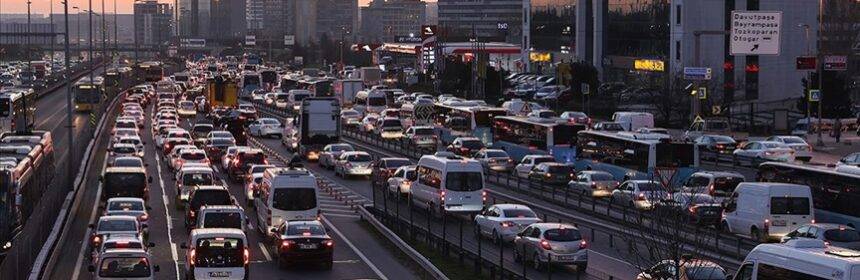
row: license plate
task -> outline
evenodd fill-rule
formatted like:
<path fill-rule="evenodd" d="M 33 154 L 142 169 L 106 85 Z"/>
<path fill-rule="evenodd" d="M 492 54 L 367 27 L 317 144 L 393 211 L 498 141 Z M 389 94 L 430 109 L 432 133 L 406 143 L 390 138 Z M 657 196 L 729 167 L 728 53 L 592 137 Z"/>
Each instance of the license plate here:
<path fill-rule="evenodd" d="M 772 226 L 786 226 L 787 224 L 788 223 L 784 220 L 774 220 L 772 224 L 774 225 Z"/>
<path fill-rule="evenodd" d="M 299 244 L 299 248 L 302 249 L 317 249 L 317 244 Z"/>
<path fill-rule="evenodd" d="M 463 198 L 467 199 L 471 199 L 471 196 L 466 196 Z"/>
<path fill-rule="evenodd" d="M 218 277 L 220 278 L 225 277 L 229 277 L 231 276 L 231 272 L 229 271 L 214 271 L 208 273 L 209 277 Z"/>
<path fill-rule="evenodd" d="M 573 258 L 573 256 L 566 255 L 562 255 L 561 256 L 557 256 L 555 257 L 559 260 L 565 261 L 574 259 Z"/>

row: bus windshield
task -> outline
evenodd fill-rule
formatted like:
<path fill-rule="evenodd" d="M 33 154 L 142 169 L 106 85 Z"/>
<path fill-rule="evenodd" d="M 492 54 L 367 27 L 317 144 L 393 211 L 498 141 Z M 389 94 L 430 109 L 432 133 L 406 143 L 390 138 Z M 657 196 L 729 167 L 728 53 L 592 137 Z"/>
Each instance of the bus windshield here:
<path fill-rule="evenodd" d="M 481 190 L 483 187 L 483 180 L 481 172 L 447 172 L 445 180 L 446 180 L 445 185 L 446 189 L 452 191 L 462 191 L 464 192 Z"/>
<path fill-rule="evenodd" d="M 235 238 L 206 238 L 197 240 L 195 249 L 196 267 L 239 267 L 244 265 L 244 258 L 243 253 L 244 249 L 244 245 L 242 240 Z"/>
<path fill-rule="evenodd" d="M 103 259 L 99 271 L 99 276 L 105 278 L 127 278 L 150 277 L 151 273 L 148 259 L 143 257 L 112 257 Z"/>

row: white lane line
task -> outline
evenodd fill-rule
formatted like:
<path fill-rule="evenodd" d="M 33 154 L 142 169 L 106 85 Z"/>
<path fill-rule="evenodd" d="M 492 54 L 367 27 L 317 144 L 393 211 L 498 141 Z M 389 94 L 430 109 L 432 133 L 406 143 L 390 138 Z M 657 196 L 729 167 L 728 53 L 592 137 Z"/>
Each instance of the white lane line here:
<path fill-rule="evenodd" d="M 79 278 L 81 269 L 83 264 L 83 260 L 90 241 L 90 237 L 92 233 L 92 229 L 88 227 L 82 239 L 80 253 L 76 261 L 76 265 L 71 279 L 76 280 Z M 87 224 L 94 224 L 97 214 L 98 207 L 100 203 L 100 198 L 102 191 L 102 182 L 100 181 L 97 187 L 98 187 L 95 201 L 94 201 L 92 210 L 89 220 Z M 107 158 L 105 158 L 103 164 L 101 171 L 105 170 L 107 163 Z"/>
<path fill-rule="evenodd" d="M 353 210 L 346 210 L 334 209 L 330 209 L 322 208 L 322 212 L 333 213 L 352 214 L 354 214 L 357 213 Z"/>
<path fill-rule="evenodd" d="M 266 260 L 268 261 L 272 261 L 272 258 L 265 246 L 264 246 L 262 242 L 258 242 L 258 245 Z"/>
<path fill-rule="evenodd" d="M 369 267 L 373 270 L 376 275 L 382 280 L 386 280 L 388 279 L 362 252 L 357 248 L 353 244 L 342 232 L 335 227 L 333 223 L 332 223 L 324 216 L 322 216 L 322 221 L 326 223 L 332 231 L 340 237 L 365 263 Z"/>
<path fill-rule="evenodd" d="M 172 239 L 172 234 L 171 236 L 172 228 L 172 219 L 169 213 L 168 199 L 166 197 L 166 191 L 164 185 L 164 181 L 162 175 L 161 163 L 161 159 L 160 155 L 156 154 L 156 167 L 159 181 L 162 192 L 165 197 L 163 200 L 164 210 L 168 228 L 167 234 L 170 245 L 171 251 L 171 255 L 174 263 L 176 274 L 176 279 L 180 279 L 179 265 L 178 260 L 178 253 L 176 247 L 176 245 Z"/>
<path fill-rule="evenodd" d="M 335 217 L 348 218 L 360 219 L 362 217 L 357 215 L 339 214 L 333 213 L 329 213 L 325 210 L 324 209 L 322 215 L 325 216 Z"/>

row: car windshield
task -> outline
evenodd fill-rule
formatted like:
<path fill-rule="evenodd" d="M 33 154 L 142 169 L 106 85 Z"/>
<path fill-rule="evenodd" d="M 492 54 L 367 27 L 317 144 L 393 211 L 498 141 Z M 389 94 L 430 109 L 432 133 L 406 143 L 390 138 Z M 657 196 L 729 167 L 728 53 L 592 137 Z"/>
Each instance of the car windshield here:
<path fill-rule="evenodd" d="M 182 159 L 187 160 L 202 160 L 206 158 L 205 154 L 201 152 L 199 153 L 195 153 L 197 152 L 193 153 L 186 153 L 182 154 Z"/>
<path fill-rule="evenodd" d="M 113 151 L 117 153 L 127 154 L 136 152 L 134 147 L 132 146 L 119 146 L 113 148 Z"/>
<path fill-rule="evenodd" d="M 203 125 L 198 125 L 193 127 L 192 131 L 195 135 L 199 137 L 207 135 L 207 134 L 213 130 L 213 126 Z"/>
<path fill-rule="evenodd" d="M 802 138 L 796 137 L 782 137 L 783 142 L 787 144 L 806 144 L 806 143 Z"/>
<path fill-rule="evenodd" d="M 151 274 L 149 262 L 147 258 L 137 257 L 110 257 L 102 260 L 98 273 L 99 277 L 106 278 L 129 278 L 150 277 Z"/>
<path fill-rule="evenodd" d="M 537 157 L 539 158 L 534 158 L 534 165 L 537 165 L 541 163 L 550 162 L 554 162 L 555 160 L 554 158 L 550 157 Z"/>
<path fill-rule="evenodd" d="M 693 280 L 722 280 L 726 279 L 725 272 L 721 268 L 713 266 L 700 266 L 698 267 L 689 267 L 685 270 L 686 272 L 686 279 Z"/>
<path fill-rule="evenodd" d="M 646 183 L 641 183 L 637 184 L 640 191 L 660 191 L 661 189 L 662 188 L 655 183 L 653 182 L 648 182 Z"/>
<path fill-rule="evenodd" d="M 824 236 L 826 240 L 836 242 L 860 242 L 860 233 L 853 229 L 847 228 L 843 228 L 839 229 L 831 229 L 824 232 Z"/>
<path fill-rule="evenodd" d="M 360 113 L 356 111 L 343 111 L 342 114 L 342 116 L 347 117 L 355 117 L 360 116 Z"/>
<path fill-rule="evenodd" d="M 769 142 L 762 142 L 761 144 L 767 148 L 778 148 L 782 147 L 782 144 Z"/>
<path fill-rule="evenodd" d="M 108 211 L 143 211 L 144 209 L 143 203 L 139 201 L 111 201 L 108 206 Z"/>
<path fill-rule="evenodd" d="M 293 94 L 293 99 L 296 101 L 301 101 L 310 96 L 309 94 L 303 93 L 295 93 L 297 94 Z"/>
<path fill-rule="evenodd" d="M 136 158 L 119 158 L 115 160 L 114 161 L 112 166 L 115 167 L 143 167 L 143 164 L 141 160 Z"/>
<path fill-rule="evenodd" d="M 776 215 L 780 214 L 793 215 L 806 215 L 810 214 L 810 203 L 808 198 L 804 197 L 771 197 L 771 213 Z"/>
<path fill-rule="evenodd" d="M 445 177 L 445 188 L 451 191 L 475 191 L 483 189 L 483 180 L 481 172 L 448 172 Z"/>
<path fill-rule="evenodd" d="M 603 173 L 592 173 L 591 176 L 592 181 L 610 181 L 614 180 L 614 178 L 611 174 Z"/>
<path fill-rule="evenodd" d="M 299 211 L 314 209 L 317 205 L 316 191 L 312 188 L 276 188 L 273 195 L 272 201 L 272 207 L 279 210 L 288 211 Z"/>
<path fill-rule="evenodd" d="M 417 135 L 433 135 L 435 134 L 434 129 L 430 128 L 416 128 L 418 129 L 414 129 L 414 134 Z"/>
<path fill-rule="evenodd" d="M 209 173 L 188 173 L 183 175 L 182 180 L 182 184 L 186 186 L 205 185 L 212 185 L 214 182 L 213 174 Z"/>
<path fill-rule="evenodd" d="M 122 122 L 118 122 L 116 125 L 117 128 L 135 128 L 136 126 L 137 125 L 133 122 L 131 122 L 121 121 Z"/>
<path fill-rule="evenodd" d="M 144 173 L 140 172 L 123 173 L 115 172 L 109 172 L 104 175 L 103 191 L 107 197 L 143 197 L 146 185 L 146 177 Z"/>
<path fill-rule="evenodd" d="M 400 120 L 394 120 L 388 119 L 390 120 L 384 120 L 382 124 L 383 127 L 389 128 L 393 127 L 394 128 L 401 128 L 402 126 Z"/>
<path fill-rule="evenodd" d="M 196 267 L 240 267 L 244 265 L 244 258 L 243 254 L 244 246 L 242 239 L 232 238 L 226 238 L 218 237 L 216 238 L 206 238 L 198 239 L 195 248 L 195 255 Z"/>
<path fill-rule="evenodd" d="M 331 146 L 331 151 L 337 152 L 344 151 L 354 151 L 354 148 L 350 145 L 335 145 Z"/>
<path fill-rule="evenodd" d="M 231 228 L 242 229 L 243 221 L 241 213 L 237 212 L 213 212 L 209 213 L 206 213 L 203 220 L 203 226 L 206 228 Z"/>
<path fill-rule="evenodd" d="M 568 112 L 567 115 L 568 118 L 582 118 L 587 117 L 587 115 L 581 112 Z"/>
<path fill-rule="evenodd" d="M 734 139 L 730 137 L 726 136 L 712 136 L 712 140 L 715 142 L 720 143 L 735 143 Z"/>
<path fill-rule="evenodd" d="M 569 228 L 556 228 L 552 229 L 549 229 L 544 232 L 544 237 L 546 240 L 553 241 L 564 242 L 577 241 L 582 239 L 580 232 L 577 230 Z"/>
<path fill-rule="evenodd" d="M 367 162 L 372 161 L 372 157 L 370 155 L 366 154 L 353 154 L 346 157 L 346 160 L 350 162 Z"/>
<path fill-rule="evenodd" d="M 211 140 L 211 143 L 214 145 L 224 146 L 225 145 L 230 145 L 234 144 L 233 140 L 226 138 L 215 138 Z"/>
<path fill-rule="evenodd" d="M 470 149 L 479 149 L 483 147 L 483 143 L 479 140 L 465 140 L 461 142 L 463 147 Z"/>
<path fill-rule="evenodd" d="M 137 226 L 134 220 L 123 219 L 121 220 L 107 220 L 101 221 L 98 225 L 98 231 L 101 232 L 115 231 L 124 232 L 137 232 Z"/>
<path fill-rule="evenodd" d="M 535 213 L 532 210 L 528 209 L 505 209 L 504 211 L 503 209 L 504 215 L 505 217 L 514 218 L 532 218 L 537 217 Z"/>
<path fill-rule="evenodd" d="M 212 131 L 213 138 L 233 138 L 233 134 L 227 131 Z"/>
<path fill-rule="evenodd" d="M 199 209 L 203 205 L 234 205 L 230 195 L 228 191 L 224 190 L 203 190 L 195 192 L 192 199 L 190 204 L 192 209 Z"/>
<path fill-rule="evenodd" d="M 239 160 L 244 164 L 265 164 L 265 155 L 261 153 L 240 153 L 238 156 Z"/>
<path fill-rule="evenodd" d="M 715 193 L 722 193 L 726 195 L 730 194 L 734 191 L 738 184 L 744 181 L 744 178 L 738 177 L 719 177 L 714 179 L 714 187 Z"/>
<path fill-rule="evenodd" d="M 299 224 L 291 224 L 287 226 L 286 234 L 291 236 L 296 235 L 326 235 L 324 228 L 317 224 L 301 223 Z"/>
<path fill-rule="evenodd" d="M 402 166 L 410 165 L 411 163 L 409 160 L 405 159 L 390 159 L 385 161 L 385 164 L 386 168 L 390 169 L 394 169 L 398 168 Z"/>
<path fill-rule="evenodd" d="M 616 123 L 605 123 L 602 127 L 606 130 L 616 131 L 617 130 L 624 130 L 624 129 L 620 124 Z"/>
<path fill-rule="evenodd" d="M 507 158 L 508 156 L 508 154 L 506 152 L 502 151 L 487 151 L 486 153 L 487 157 L 494 158 Z"/>

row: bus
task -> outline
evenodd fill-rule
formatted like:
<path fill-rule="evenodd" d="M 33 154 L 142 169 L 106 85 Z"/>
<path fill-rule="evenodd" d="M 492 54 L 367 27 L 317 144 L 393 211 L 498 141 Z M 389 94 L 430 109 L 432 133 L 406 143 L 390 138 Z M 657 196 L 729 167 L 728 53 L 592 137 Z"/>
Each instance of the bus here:
<path fill-rule="evenodd" d="M 671 181 L 670 185 L 677 186 L 681 182 L 698 170 L 699 160 L 698 151 L 692 143 L 679 143 L 667 141 L 651 140 L 638 140 L 608 132 L 587 130 L 578 132 L 576 137 L 577 159 L 575 163 L 577 170 L 584 170 L 589 169 L 607 171 L 619 180 L 635 179 Z"/>
<path fill-rule="evenodd" d="M 13 88 L 0 91 L 0 131 L 16 131 L 16 124 L 31 123 L 35 120 L 35 99 L 36 95 L 32 89 L 20 88 Z M 25 102 L 30 109 L 31 110 L 25 110 Z"/>
<path fill-rule="evenodd" d="M 89 77 L 84 77 L 76 82 L 73 87 L 73 96 L 76 112 L 88 112 L 94 110 L 102 101 L 104 93 L 104 79 L 101 77 L 95 77 L 91 81 Z"/>
<path fill-rule="evenodd" d="M 260 74 L 258 72 L 250 71 L 243 71 L 240 77 L 239 86 L 242 96 L 246 96 L 258 89 L 262 88 L 262 82 Z"/>
<path fill-rule="evenodd" d="M 778 162 L 766 162 L 759 165 L 757 175 L 757 181 L 770 182 L 789 183 L 809 186 L 812 193 L 816 222 L 847 224 L 855 228 L 860 225 L 860 208 L 855 205 L 860 199 L 860 175 L 840 172 L 834 170 L 821 167 Z"/>
<path fill-rule="evenodd" d="M 164 75 L 164 71 L 163 66 L 161 62 L 153 61 L 145 62 L 140 64 L 140 68 L 144 71 L 144 80 L 147 82 L 157 82 L 162 80 Z"/>
<path fill-rule="evenodd" d="M 440 140 L 444 143 L 450 143 L 458 137 L 465 136 L 473 136 L 479 138 L 487 146 L 491 146 L 493 141 L 492 128 L 494 118 L 498 116 L 506 116 L 507 112 L 505 109 L 492 107 L 474 106 L 476 104 L 463 104 L 469 106 L 458 106 L 458 104 L 444 104 L 438 103 L 434 106 L 435 116 L 434 124 L 440 132 Z"/>
<path fill-rule="evenodd" d="M 577 157 L 575 148 L 577 133 L 587 128 L 583 125 L 557 121 L 553 119 L 533 119 L 516 116 L 498 116 L 493 119 L 492 128 L 493 141 L 491 147 L 505 150 L 514 159 L 518 161 L 528 154 L 548 154 L 553 156 L 557 161 L 565 163 L 573 163 Z"/>

